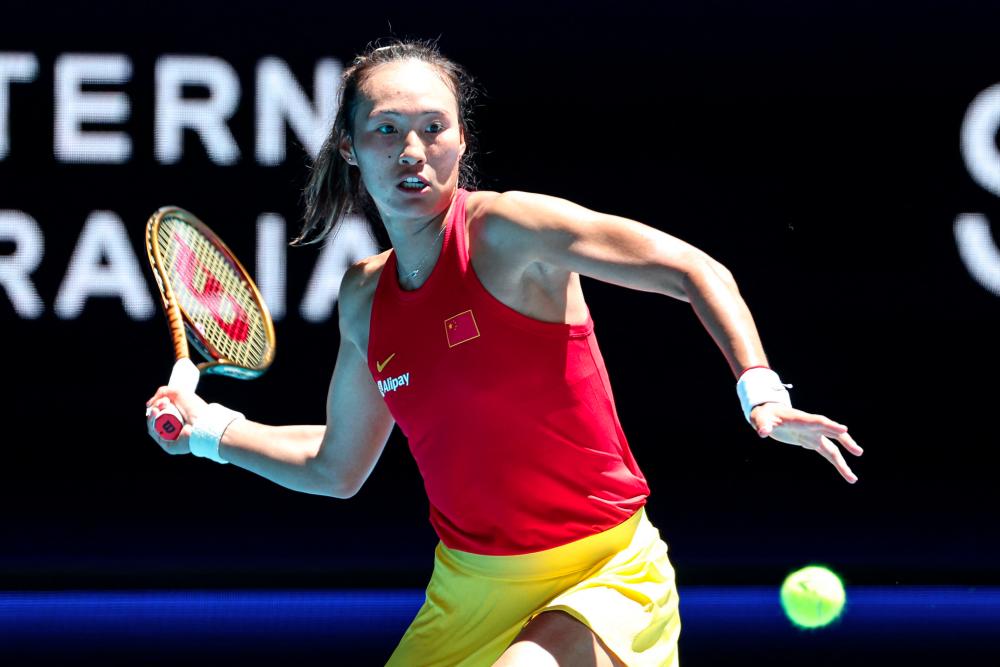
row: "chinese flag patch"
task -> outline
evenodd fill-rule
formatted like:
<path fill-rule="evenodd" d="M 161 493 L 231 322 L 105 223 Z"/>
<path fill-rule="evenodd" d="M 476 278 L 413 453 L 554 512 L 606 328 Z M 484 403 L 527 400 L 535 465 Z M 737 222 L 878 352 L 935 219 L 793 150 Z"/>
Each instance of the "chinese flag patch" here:
<path fill-rule="evenodd" d="M 473 314 L 472 310 L 468 310 L 451 317 L 444 321 L 446 335 L 448 344 L 450 348 L 477 338 L 481 335 Z"/>

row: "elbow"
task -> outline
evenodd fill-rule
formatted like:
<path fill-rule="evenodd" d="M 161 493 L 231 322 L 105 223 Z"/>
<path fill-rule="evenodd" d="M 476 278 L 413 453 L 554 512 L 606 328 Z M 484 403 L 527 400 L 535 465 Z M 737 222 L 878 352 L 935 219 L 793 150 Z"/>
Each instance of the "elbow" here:
<path fill-rule="evenodd" d="M 357 492 L 358 489 L 352 490 L 328 489 L 323 495 L 336 499 L 344 500 L 352 498 Z"/>
<path fill-rule="evenodd" d="M 708 259 L 709 263 L 710 269 L 726 283 L 732 290 L 738 290 L 736 282 L 731 272 L 722 264 L 712 259 Z"/>
<path fill-rule="evenodd" d="M 353 497 L 359 492 L 365 481 L 363 476 L 348 473 L 328 471 L 321 475 L 322 483 L 323 495 L 339 499 L 348 499 Z"/>
<path fill-rule="evenodd" d="M 333 498 L 342 499 L 349 499 L 356 495 L 362 486 L 362 483 L 354 484 L 334 483 L 326 486 L 327 492 L 326 494 Z"/>
<path fill-rule="evenodd" d="M 720 281 L 731 291 L 739 291 L 736 282 L 731 272 L 722 264 L 705 254 L 701 254 L 692 264 L 692 268 L 686 272 L 686 285 L 697 283 L 715 282 Z"/>
<path fill-rule="evenodd" d="M 680 294 L 677 298 L 690 303 L 693 297 L 706 296 L 712 293 L 725 292 L 738 294 L 739 290 L 731 273 L 725 266 L 703 253 L 699 253 L 698 256 L 692 258 L 683 271 L 678 290 Z"/>
<path fill-rule="evenodd" d="M 364 483 L 364 480 L 360 480 L 346 479 L 339 475 L 333 476 L 324 475 L 319 486 L 322 490 L 322 495 L 343 500 L 356 496 Z"/>

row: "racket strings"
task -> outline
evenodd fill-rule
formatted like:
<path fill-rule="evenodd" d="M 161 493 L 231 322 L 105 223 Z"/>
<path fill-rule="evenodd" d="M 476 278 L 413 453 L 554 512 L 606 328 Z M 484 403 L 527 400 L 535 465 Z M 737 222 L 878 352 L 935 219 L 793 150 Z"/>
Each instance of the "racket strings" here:
<path fill-rule="evenodd" d="M 200 334 L 222 357 L 247 368 L 261 368 L 271 346 L 257 299 L 241 273 L 214 244 L 196 229 L 176 218 L 163 218 L 158 231 L 158 242 L 169 282 L 178 302 Z"/>

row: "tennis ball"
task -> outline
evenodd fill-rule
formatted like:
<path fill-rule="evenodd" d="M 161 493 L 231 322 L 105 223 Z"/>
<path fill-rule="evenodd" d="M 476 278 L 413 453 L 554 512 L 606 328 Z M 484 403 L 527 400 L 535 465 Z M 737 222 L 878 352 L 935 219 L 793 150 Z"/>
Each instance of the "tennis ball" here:
<path fill-rule="evenodd" d="M 845 589 L 839 577 L 830 570 L 821 566 L 809 566 L 789 574 L 784 581 L 780 591 L 781 603 L 787 615 L 794 625 L 803 628 L 817 628 L 825 626 L 837 618 L 842 612 L 846 599 Z"/>

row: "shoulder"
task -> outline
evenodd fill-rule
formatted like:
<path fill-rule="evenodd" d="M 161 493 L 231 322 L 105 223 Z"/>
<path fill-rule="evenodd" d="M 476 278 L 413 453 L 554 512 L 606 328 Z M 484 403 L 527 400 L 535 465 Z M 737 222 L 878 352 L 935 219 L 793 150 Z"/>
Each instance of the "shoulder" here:
<path fill-rule="evenodd" d="M 347 269 L 342 281 L 339 294 L 342 310 L 351 310 L 371 299 L 374 295 L 381 272 L 392 250 L 388 250 L 381 253 L 356 262 Z"/>
<path fill-rule="evenodd" d="M 560 223 L 569 219 L 577 220 L 598 214 L 571 201 L 561 198 L 543 194 L 518 191 L 470 193 L 466 207 L 468 220 L 473 223 L 501 226 L 514 226 L 522 228 L 542 228 Z"/>
<path fill-rule="evenodd" d="M 366 327 L 371 310 L 371 306 L 381 273 L 391 251 L 386 251 L 359 261 L 350 266 L 343 277 L 338 297 L 340 316 L 341 330 L 351 332 L 358 324 Z"/>
<path fill-rule="evenodd" d="M 518 191 L 471 193 L 466 206 L 470 238 L 493 247 L 538 243 L 539 235 L 548 235 L 572 229 L 574 225 L 584 223 L 595 213 L 568 200 L 542 194 Z"/>
<path fill-rule="evenodd" d="M 560 201 L 555 198 L 544 195 L 519 191 L 507 191 L 503 192 L 487 191 L 470 192 L 466 205 L 467 219 L 471 222 L 521 224 L 529 222 L 533 215 L 556 201 Z"/>

